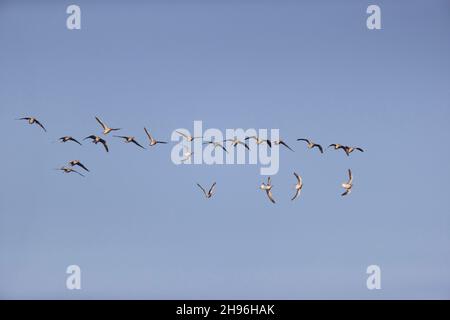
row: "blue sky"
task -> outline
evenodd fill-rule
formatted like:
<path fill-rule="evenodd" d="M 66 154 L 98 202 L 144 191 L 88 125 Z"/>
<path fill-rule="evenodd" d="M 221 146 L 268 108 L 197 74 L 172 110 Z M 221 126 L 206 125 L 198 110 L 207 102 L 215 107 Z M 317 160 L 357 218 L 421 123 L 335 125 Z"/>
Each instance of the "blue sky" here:
<path fill-rule="evenodd" d="M 376 1 L 382 11 L 382 30 L 371 31 L 366 28 L 366 9 L 370 1 L 281 1 L 196 1 L 185 3 L 178 1 L 131 2 L 77 1 L 82 11 L 82 30 L 67 31 L 65 10 L 70 1 L 25 2 L 0 1 L 0 112 L 2 141 L 0 182 L 0 298 L 261 299 L 385 299 L 450 298 L 450 203 L 448 199 L 450 119 L 450 10 L 448 1 Z M 171 144 L 144 151 L 108 136 L 111 152 L 107 155 L 100 146 L 52 143 L 60 136 L 71 135 L 77 138 L 100 132 L 95 115 L 145 143 L 144 125 L 159 139 L 169 139 L 173 129 L 192 128 L 194 120 L 202 120 L 204 128 L 276 128 L 296 152 L 281 150 L 281 168 L 273 180 L 276 205 L 272 205 L 258 188 L 263 179 L 257 166 L 175 166 L 170 159 Z M 296 138 L 309 137 L 322 144 L 341 143 L 364 147 L 367 152 L 348 158 L 341 152 L 311 153 Z M 72 159 L 79 159 L 92 170 L 85 179 L 52 170 Z M 82 269 L 82 291 L 67 291 L 65 269 L 74 263 Z M 366 267 L 375 263 L 382 269 L 382 291 L 369 291 L 366 287 Z M 292 204 L 293 170 L 303 175 L 305 185 L 301 199 Z M 348 167 L 355 173 L 354 192 L 348 198 L 340 198 Z M 216 197 L 206 201 L 194 183 L 209 184 L 218 181 Z M 47 126 L 48 133 L 13 119 L 33 114 Z"/>

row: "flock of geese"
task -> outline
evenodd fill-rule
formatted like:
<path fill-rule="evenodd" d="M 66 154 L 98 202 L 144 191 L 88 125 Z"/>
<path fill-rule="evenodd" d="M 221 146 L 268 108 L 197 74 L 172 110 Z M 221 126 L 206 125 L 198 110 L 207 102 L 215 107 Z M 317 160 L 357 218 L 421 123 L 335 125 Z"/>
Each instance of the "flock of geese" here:
<path fill-rule="evenodd" d="M 274 145 L 283 146 L 293 152 L 294 150 L 281 139 L 273 141 L 266 139 L 262 139 L 256 136 L 250 136 L 241 141 L 237 138 L 224 140 L 222 143 L 215 141 L 208 141 L 203 143 L 203 145 L 213 145 L 214 149 L 219 148 L 228 153 L 225 143 L 229 143 L 231 147 L 244 146 L 247 150 L 251 150 L 247 142 L 253 139 L 257 145 L 266 144 L 271 148 Z M 84 177 L 84 174 L 74 169 L 74 167 L 78 167 L 82 169 L 86 172 L 90 172 L 88 168 L 78 160 L 72 160 L 68 162 L 68 166 L 63 166 L 57 169 L 65 173 L 74 173 Z M 363 148 L 350 146 L 339 144 L 332 144 L 327 147 L 336 150 L 342 150 L 348 156 L 355 151 L 364 152 Z M 353 186 L 353 175 L 351 169 L 348 169 L 348 180 L 341 185 L 345 190 L 340 196 L 346 196 L 350 194 Z M 106 152 L 109 152 L 107 141 L 98 135 L 92 134 L 83 139 L 83 141 L 90 139 L 92 143 L 96 145 L 99 143 L 103 146 Z M 265 191 L 268 198 L 272 203 L 276 203 L 272 193 L 272 188 L 271 177 L 268 177 L 267 183 L 263 182 L 260 186 L 261 190 Z M 295 191 L 292 201 L 296 200 L 300 196 L 303 186 L 303 178 L 294 171 L 295 180 L 296 178 Z M 217 183 L 215 181 L 210 188 L 206 189 L 197 182 L 197 185 L 207 199 L 212 198 L 215 193 Z M 134 136 L 113 135 L 113 137 L 120 138 L 126 143 L 132 143 L 141 149 L 146 149 L 143 145 L 138 142 Z M 99 118 L 95 117 L 96 121 L 100 124 L 104 136 L 116 131 L 123 130 L 120 128 L 111 128 Z M 318 149 L 322 155 L 325 149 L 319 144 L 305 138 L 301 138 L 296 141 L 301 141 L 306 143 L 308 149 Z M 26 121 L 31 125 L 36 125 L 46 132 L 47 131 L 43 124 L 37 119 L 33 117 L 23 117 L 15 120 L 22 120 Z M 150 148 L 160 144 L 167 144 L 168 142 L 154 139 L 145 126 L 144 130 L 148 138 Z M 62 143 L 71 142 L 81 145 L 83 144 L 71 136 L 63 136 L 57 140 Z M 176 133 L 183 137 L 187 142 L 191 142 L 197 139 L 203 139 L 203 137 L 195 137 L 176 131 Z M 189 160 L 194 153 L 185 146 L 185 150 L 184 155 L 185 157 L 182 162 Z"/>

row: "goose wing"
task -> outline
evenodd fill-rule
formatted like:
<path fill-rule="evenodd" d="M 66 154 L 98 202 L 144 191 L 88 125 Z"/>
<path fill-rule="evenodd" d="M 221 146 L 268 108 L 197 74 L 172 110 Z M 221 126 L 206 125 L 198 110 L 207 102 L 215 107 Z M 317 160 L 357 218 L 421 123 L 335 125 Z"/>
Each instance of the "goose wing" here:
<path fill-rule="evenodd" d="M 92 139 L 94 139 L 92 140 L 96 139 L 96 136 L 95 135 L 91 135 L 87 137 L 82 140 Z"/>
<path fill-rule="evenodd" d="M 297 141 L 303 141 L 309 144 L 310 144 L 310 140 L 309 140 L 305 138 L 300 138 L 302 139 L 297 139 Z"/>
<path fill-rule="evenodd" d="M 71 138 L 70 136 L 68 140 L 72 141 L 80 145 L 82 145 L 79 141 L 72 137 Z"/>
<path fill-rule="evenodd" d="M 76 165 L 80 166 L 80 167 L 89 172 L 89 169 L 80 162 L 79 161 Z"/>
<path fill-rule="evenodd" d="M 294 150 L 288 146 L 285 142 L 281 141 L 279 141 L 279 144 L 284 146 L 293 152 L 294 152 Z"/>
<path fill-rule="evenodd" d="M 302 182 L 302 178 L 295 172 L 294 173 L 295 177 L 297 178 L 298 184 L 300 184 L 301 186 Z"/>
<path fill-rule="evenodd" d="M 134 139 L 130 142 L 132 142 L 136 145 L 143 149 L 145 149 L 145 147 L 144 147 L 135 140 Z"/>
<path fill-rule="evenodd" d="M 146 128 L 145 126 L 144 129 L 144 130 L 150 141 L 151 143 L 153 140 L 153 138 L 152 137 Z"/>
<path fill-rule="evenodd" d="M 273 195 L 271 191 L 272 190 L 267 190 L 266 193 L 270 201 L 275 204 L 276 203 L 273 197 Z"/>
<path fill-rule="evenodd" d="M 100 139 L 99 142 L 102 143 L 107 153 L 108 151 L 109 153 L 109 147 L 108 149 L 107 143 L 104 139 Z"/>
<path fill-rule="evenodd" d="M 290 200 L 293 201 L 299 196 L 301 190 L 299 189 L 297 189 L 295 194 L 293 198 Z"/>
<path fill-rule="evenodd" d="M 249 146 L 245 143 L 241 141 L 237 141 L 237 143 L 243 145 L 246 149 L 250 150 Z"/>
<path fill-rule="evenodd" d="M 74 172 L 83 177 L 86 177 L 84 175 L 76 170 L 72 169 L 70 169 L 70 172 Z"/>
<path fill-rule="evenodd" d="M 352 184 L 353 180 L 353 177 L 351 169 L 348 169 L 349 179 L 348 184 Z"/>
<path fill-rule="evenodd" d="M 324 153 L 322 146 L 318 144 L 314 144 L 313 147 L 313 148 L 316 147 L 320 150 L 321 153 Z"/>
<path fill-rule="evenodd" d="M 40 122 L 36 119 L 35 118 L 35 123 L 41 127 L 45 132 L 47 132 L 46 128 L 43 126 L 41 122 Z"/>
<path fill-rule="evenodd" d="M 97 120 L 97 121 L 101 126 L 104 130 L 108 129 L 108 128 L 105 123 L 104 123 L 97 117 L 94 118 Z"/>
<path fill-rule="evenodd" d="M 216 183 L 215 181 L 208 192 L 208 194 L 214 195 L 213 194 L 215 190 L 216 184 Z"/>
<path fill-rule="evenodd" d="M 222 145 L 220 144 L 219 143 L 219 147 L 223 149 L 226 153 L 228 153 L 227 149 Z"/>
<path fill-rule="evenodd" d="M 205 189 L 198 183 L 197 184 L 197 185 L 203 192 L 206 197 L 207 195 L 207 193 Z"/>
<path fill-rule="evenodd" d="M 191 138 L 187 135 L 181 132 L 177 131 L 176 132 L 176 133 L 186 138 L 187 139 Z"/>

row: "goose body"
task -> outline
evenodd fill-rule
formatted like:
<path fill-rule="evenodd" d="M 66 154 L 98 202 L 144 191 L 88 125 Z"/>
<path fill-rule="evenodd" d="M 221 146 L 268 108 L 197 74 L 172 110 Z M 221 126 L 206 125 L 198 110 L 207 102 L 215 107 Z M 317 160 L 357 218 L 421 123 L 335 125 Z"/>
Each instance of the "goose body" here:
<path fill-rule="evenodd" d="M 191 150 L 185 146 L 184 147 L 185 151 L 183 155 L 184 155 L 185 158 L 180 161 L 183 162 L 183 163 L 187 161 L 191 158 L 194 153 L 193 151 L 189 151 Z"/>

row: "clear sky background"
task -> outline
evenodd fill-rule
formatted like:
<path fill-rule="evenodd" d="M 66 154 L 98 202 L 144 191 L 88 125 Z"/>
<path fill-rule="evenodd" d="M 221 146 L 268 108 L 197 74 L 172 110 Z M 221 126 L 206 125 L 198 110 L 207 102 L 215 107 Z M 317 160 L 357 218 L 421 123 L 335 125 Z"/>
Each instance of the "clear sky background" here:
<path fill-rule="evenodd" d="M 450 147 L 450 3 L 446 1 L 220 1 L 122 1 L 1 1 L 0 6 L 0 131 L 1 135 L 0 206 L 0 298 L 11 298 L 262 299 L 357 298 L 364 299 L 425 298 L 450 298 Z M 258 188 L 263 179 L 257 166 L 175 166 L 170 159 L 171 144 L 144 151 L 108 136 L 111 152 L 106 155 L 101 146 L 52 143 L 59 137 L 70 134 L 79 139 L 100 131 L 95 115 L 145 143 L 144 125 L 159 139 L 169 139 L 174 128 L 192 128 L 194 120 L 202 120 L 205 128 L 277 128 L 296 153 L 281 149 L 280 173 L 273 177 L 275 205 Z M 323 156 L 294 140 L 307 136 L 322 144 L 340 143 L 364 147 L 367 151 L 348 158 L 341 152 L 327 152 Z M 52 170 L 72 159 L 79 159 L 92 170 L 85 178 Z M 82 30 L 66 30 L 66 7 L 74 2 L 82 7 Z M 383 30 L 371 31 L 366 28 L 366 7 L 371 4 L 381 5 Z M 382 291 L 369 291 L 366 287 L 366 268 L 374 263 L 382 269 Z M 66 290 L 66 267 L 74 264 L 82 268 L 82 291 Z M 349 167 L 355 172 L 354 191 L 347 199 L 340 196 Z M 217 181 L 217 195 L 207 202 L 194 183 L 208 184 Z M 294 169 L 304 177 L 303 197 L 293 204 Z M 49 133 L 13 119 L 32 114 L 45 124 Z"/>

